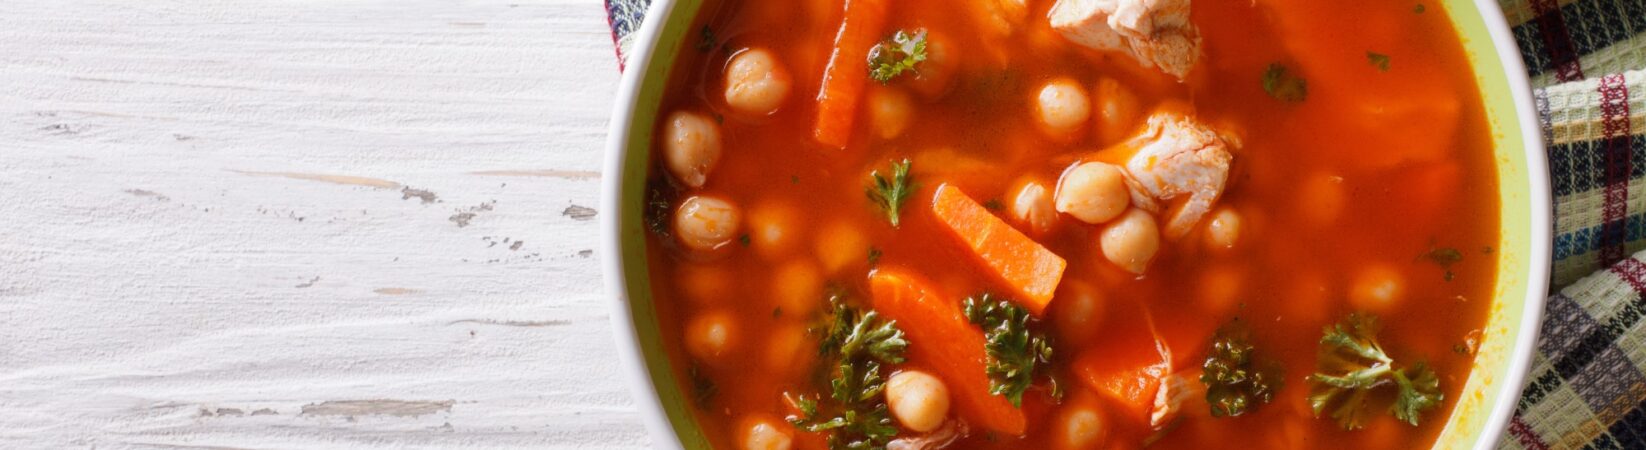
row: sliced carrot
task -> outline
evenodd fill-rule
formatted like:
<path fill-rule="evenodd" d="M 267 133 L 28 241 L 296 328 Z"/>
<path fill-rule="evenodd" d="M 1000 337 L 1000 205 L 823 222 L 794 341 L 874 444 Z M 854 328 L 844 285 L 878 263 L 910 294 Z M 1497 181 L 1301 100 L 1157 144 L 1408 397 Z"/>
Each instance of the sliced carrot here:
<path fill-rule="evenodd" d="M 1014 290 L 1012 298 L 1037 316 L 1041 315 L 1050 301 L 1066 267 L 1065 260 L 1026 236 L 991 213 L 956 187 L 945 184 L 938 187 L 932 203 L 933 212 L 958 237 L 966 243 L 980 259 Z"/>
<path fill-rule="evenodd" d="M 1141 424 L 1149 424 L 1159 389 L 1171 370 L 1171 351 L 1154 326 L 1151 317 L 1145 309 L 1140 315 L 1143 320 L 1127 319 L 1125 323 L 1111 323 L 1113 329 L 1107 334 L 1106 344 L 1102 352 L 1090 351 L 1078 357 L 1073 364 L 1076 373 L 1092 388 L 1117 403 L 1127 416 Z"/>
<path fill-rule="evenodd" d="M 1111 359 L 1113 355 L 1093 353 L 1089 353 L 1078 359 L 1075 364 L 1089 386 L 1118 403 L 1127 416 L 1146 424 L 1153 408 L 1156 396 L 1167 371 L 1165 364 L 1158 360 L 1151 364 L 1139 366 L 1127 366 Z"/>
<path fill-rule="evenodd" d="M 814 138 L 820 143 L 838 148 L 846 147 L 853 130 L 859 104 L 869 78 L 868 54 L 879 41 L 889 13 L 890 0 L 846 0 L 845 14 L 830 58 L 824 72 L 818 97 L 818 114 L 814 130 Z"/>
<path fill-rule="evenodd" d="M 953 394 L 957 413 L 975 426 L 1010 435 L 1021 435 L 1026 429 L 1026 418 L 1021 410 L 1012 406 L 1006 398 L 989 392 L 990 381 L 986 373 L 985 339 L 981 330 L 971 325 L 965 318 L 957 303 L 940 295 L 926 283 L 910 275 L 880 268 L 869 277 L 874 309 L 894 321 L 907 335 L 910 343 L 906 355 L 910 364 L 928 367 L 943 380 Z"/>

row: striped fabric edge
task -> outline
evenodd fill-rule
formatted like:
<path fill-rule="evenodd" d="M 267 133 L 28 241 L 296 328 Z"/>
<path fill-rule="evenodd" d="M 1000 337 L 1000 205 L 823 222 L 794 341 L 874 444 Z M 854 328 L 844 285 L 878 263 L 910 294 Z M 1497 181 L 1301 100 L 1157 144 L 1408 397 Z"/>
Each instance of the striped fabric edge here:
<path fill-rule="evenodd" d="M 1646 67 L 1646 30 L 1641 30 L 1641 33 L 1596 52 L 1580 56 L 1577 64 L 1585 71 L 1595 73 L 1617 73 Z M 1545 72 L 1531 77 L 1532 86 L 1551 86 L 1561 82 L 1554 73 Z"/>
<path fill-rule="evenodd" d="M 607 14 L 607 20 L 609 25 L 620 72 L 624 69 L 628 53 L 633 49 L 634 33 L 640 28 L 652 0 L 605 0 L 604 4 Z"/>
<path fill-rule="evenodd" d="M 1646 253 L 1638 253 L 1588 277 L 1549 297 L 1529 381 L 1507 432 L 1497 448 L 1508 449 L 1646 448 L 1646 296 Z"/>
<path fill-rule="evenodd" d="M 1535 92 L 1545 137 L 1549 142 L 1548 155 L 1555 208 L 1555 221 L 1553 286 L 1557 289 L 1646 247 L 1646 136 L 1646 71 L 1632 71 L 1549 87 Z"/>
<path fill-rule="evenodd" d="M 1646 33 L 1646 1 L 1636 0 L 1498 0 L 1499 6 L 1503 9 L 1535 87 L 1543 87 L 1555 83 L 1582 80 L 1596 74 L 1616 73 L 1646 66 L 1646 40 L 1640 37 Z"/>

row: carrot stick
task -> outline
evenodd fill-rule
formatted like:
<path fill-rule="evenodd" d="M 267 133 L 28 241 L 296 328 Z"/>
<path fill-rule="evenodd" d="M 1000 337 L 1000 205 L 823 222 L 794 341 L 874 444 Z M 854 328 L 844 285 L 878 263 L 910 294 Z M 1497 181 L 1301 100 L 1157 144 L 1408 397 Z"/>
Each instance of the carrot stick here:
<path fill-rule="evenodd" d="M 1050 301 L 1066 266 L 1065 260 L 1045 248 L 993 215 L 984 207 L 955 187 L 945 184 L 938 187 L 932 203 L 933 212 L 958 237 L 966 243 L 981 260 L 1015 291 L 1012 298 L 1037 316 L 1041 315 Z"/>
<path fill-rule="evenodd" d="M 1154 405 L 1156 395 L 1167 372 L 1165 364 L 1159 360 L 1147 365 L 1128 366 L 1123 362 L 1117 362 L 1109 355 L 1092 352 L 1084 355 L 1073 364 L 1089 386 L 1118 403 L 1123 411 L 1130 413 L 1132 418 L 1146 424 Z"/>
<path fill-rule="evenodd" d="M 841 27 L 837 35 L 832 53 L 824 73 L 818 98 L 818 114 L 813 136 L 818 142 L 837 148 L 845 148 L 852 133 L 859 102 L 869 78 L 868 54 L 881 38 L 881 34 L 889 13 L 890 0 L 847 0 Z"/>
<path fill-rule="evenodd" d="M 1074 370 L 1090 387 L 1119 404 L 1122 410 L 1131 413 L 1131 418 L 1143 424 L 1149 424 L 1159 390 L 1171 370 L 1172 352 L 1154 326 L 1152 315 L 1145 310 L 1138 315 L 1143 320 L 1129 319 L 1125 323 L 1112 326 L 1103 352 L 1089 351 L 1077 358 L 1073 364 Z"/>
<path fill-rule="evenodd" d="M 990 381 L 986 373 L 985 339 L 981 330 L 970 325 L 955 302 L 940 295 L 923 282 L 909 275 L 882 268 L 870 275 L 870 286 L 875 310 L 893 320 L 908 335 L 909 345 L 907 355 L 909 363 L 926 367 L 943 379 L 954 396 L 957 413 L 974 425 L 1009 435 L 1021 435 L 1026 429 L 1026 416 L 1004 397 L 990 393 Z"/>

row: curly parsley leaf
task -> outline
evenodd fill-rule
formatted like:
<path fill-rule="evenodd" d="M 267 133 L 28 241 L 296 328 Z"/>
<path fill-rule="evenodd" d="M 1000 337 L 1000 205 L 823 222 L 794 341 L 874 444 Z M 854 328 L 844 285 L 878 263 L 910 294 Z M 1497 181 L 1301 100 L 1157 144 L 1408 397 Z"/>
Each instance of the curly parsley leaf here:
<path fill-rule="evenodd" d="M 901 209 L 917 187 L 912 181 L 909 175 L 911 164 L 909 160 L 905 159 L 900 162 L 892 163 L 892 175 L 889 179 L 881 174 L 878 170 L 870 172 L 871 186 L 866 193 L 869 199 L 885 213 L 888 220 L 893 227 L 898 227 L 900 223 L 900 213 Z"/>
<path fill-rule="evenodd" d="M 883 84 L 906 72 L 916 72 L 916 65 L 927 60 L 927 51 L 926 30 L 920 29 L 912 33 L 902 30 L 898 31 L 890 38 L 880 43 L 870 50 L 868 57 L 871 78 Z"/>
<path fill-rule="evenodd" d="M 1421 256 L 1421 259 L 1425 259 L 1440 266 L 1445 270 L 1444 279 L 1449 282 L 1454 279 L 1453 265 L 1461 262 L 1464 254 L 1455 248 L 1443 247 L 1433 248 Z"/>
<path fill-rule="evenodd" d="M 649 189 L 643 217 L 648 230 L 661 237 L 667 238 L 670 234 L 669 222 L 671 218 L 671 196 L 655 185 Z"/>
<path fill-rule="evenodd" d="M 819 348 L 822 356 L 834 358 L 835 366 L 829 373 L 828 388 L 831 405 L 821 405 L 816 397 L 800 396 L 795 403 L 802 413 L 788 417 L 788 421 L 799 429 L 810 432 L 827 432 L 830 448 L 835 450 L 858 449 L 881 449 L 896 436 L 897 432 L 882 396 L 885 386 L 883 364 L 896 364 L 904 361 L 903 354 L 908 344 L 895 321 L 884 321 L 873 311 L 860 311 L 848 305 L 842 295 L 831 295 L 832 313 Z"/>
<path fill-rule="evenodd" d="M 1388 72 L 1390 69 L 1391 58 L 1387 55 L 1368 51 L 1366 54 L 1369 64 L 1376 68 L 1382 72 Z"/>
<path fill-rule="evenodd" d="M 1250 343 L 1248 330 L 1237 319 L 1219 330 L 1213 340 L 1211 353 L 1203 364 L 1203 370 L 1200 380 L 1207 386 L 1206 397 L 1213 417 L 1232 417 L 1242 415 L 1261 404 L 1272 402 L 1283 380 L 1279 366 L 1275 364 L 1267 364 L 1259 368 L 1253 361 L 1254 346 Z"/>
<path fill-rule="evenodd" d="M 709 26 L 705 25 L 699 31 L 699 41 L 696 46 L 697 50 L 701 52 L 708 52 L 718 47 L 719 45 L 717 38 L 713 31 Z"/>
<path fill-rule="evenodd" d="M 1414 426 L 1419 425 L 1422 412 L 1438 407 L 1443 399 L 1443 394 L 1439 391 L 1438 378 L 1434 372 L 1424 364 L 1420 362 L 1409 369 L 1411 374 L 1409 378 L 1407 371 L 1395 371 L 1393 375 L 1400 391 L 1391 410 L 1395 417 Z"/>
<path fill-rule="evenodd" d="M 986 371 L 991 380 L 990 394 L 1005 396 L 1014 406 L 1021 407 L 1022 396 L 1033 383 L 1037 371 L 1045 373 L 1044 366 L 1050 364 L 1053 354 L 1049 340 L 1044 335 L 1029 329 L 1030 315 L 1025 308 L 986 293 L 963 300 L 963 311 L 969 322 L 982 328 L 986 339 L 985 349 L 988 358 Z M 1060 391 L 1054 381 L 1054 392 Z"/>
<path fill-rule="evenodd" d="M 1307 96 L 1307 81 L 1293 73 L 1284 65 L 1277 63 L 1268 65 L 1262 76 L 1262 84 L 1265 91 L 1273 98 L 1287 102 L 1303 102 Z"/>
<path fill-rule="evenodd" d="M 690 381 L 694 400 L 700 408 L 707 408 L 708 403 L 718 392 L 718 388 L 710 378 L 704 374 L 696 364 L 692 364 L 688 369 L 688 377 Z"/>
<path fill-rule="evenodd" d="M 1365 406 L 1369 396 L 1377 388 L 1392 385 L 1398 387 L 1396 402 L 1390 411 L 1399 419 L 1415 426 L 1419 424 L 1423 412 L 1438 406 L 1443 399 L 1435 374 L 1425 364 L 1419 363 L 1409 368 L 1397 368 L 1393 359 L 1385 352 L 1376 339 L 1381 326 L 1373 315 L 1351 314 L 1344 321 L 1325 328 L 1317 359 L 1317 372 L 1308 377 L 1311 388 L 1309 400 L 1316 418 L 1325 412 L 1338 421 L 1343 428 L 1352 430 L 1364 427 L 1367 413 Z"/>

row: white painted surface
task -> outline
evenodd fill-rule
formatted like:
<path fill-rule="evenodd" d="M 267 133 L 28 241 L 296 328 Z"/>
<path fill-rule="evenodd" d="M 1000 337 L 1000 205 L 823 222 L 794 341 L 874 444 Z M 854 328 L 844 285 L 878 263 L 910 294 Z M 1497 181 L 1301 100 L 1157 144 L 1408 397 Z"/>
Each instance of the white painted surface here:
<path fill-rule="evenodd" d="M 600 154 L 617 72 L 599 0 L 404 1 L 0 0 L 0 448 L 538 448 L 643 447 L 647 444 L 616 365 L 594 251 Z"/>

